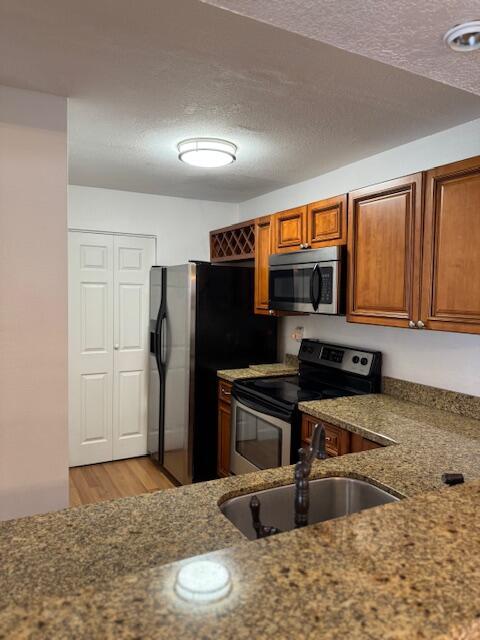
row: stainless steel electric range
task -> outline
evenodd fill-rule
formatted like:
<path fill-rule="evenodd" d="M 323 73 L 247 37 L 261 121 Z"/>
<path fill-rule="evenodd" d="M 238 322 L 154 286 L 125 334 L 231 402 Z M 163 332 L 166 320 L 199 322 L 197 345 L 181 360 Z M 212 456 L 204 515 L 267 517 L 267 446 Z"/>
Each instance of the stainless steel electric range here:
<path fill-rule="evenodd" d="M 336 398 L 345 396 L 380 392 L 381 383 L 381 352 L 364 349 L 324 343 L 318 340 L 303 339 L 299 353 L 299 374 L 294 376 L 260 378 L 234 381 L 232 390 L 231 471 L 234 475 L 296 463 L 301 435 L 301 416 L 297 406 L 301 402 Z"/>

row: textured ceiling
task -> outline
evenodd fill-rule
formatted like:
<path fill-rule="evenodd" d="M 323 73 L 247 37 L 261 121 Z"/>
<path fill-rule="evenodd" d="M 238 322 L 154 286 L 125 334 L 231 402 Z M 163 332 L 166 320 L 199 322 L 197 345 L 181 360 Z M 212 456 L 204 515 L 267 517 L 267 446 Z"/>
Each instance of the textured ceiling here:
<path fill-rule="evenodd" d="M 70 181 L 75 184 L 237 202 L 316 175 L 386 149 L 480 116 L 480 98 L 462 91 L 298 35 L 192 0 L 81 0 L 0 0 L 0 83 L 8 85 L 69 96 L 69 145 Z M 181 139 L 197 135 L 225 137 L 239 144 L 238 163 L 218 170 L 198 170 L 177 161 L 175 145 Z M 261 7 L 270 4 L 258 0 L 250 5 Z M 278 7 L 302 3 L 275 3 Z"/>
<path fill-rule="evenodd" d="M 201 0 L 207 3 L 238 13 L 290 31 L 409 71 L 480 95 L 480 49 L 470 54 L 456 53 L 447 48 L 443 42 L 443 36 L 448 29 L 462 22 L 480 19 L 480 0 L 430 0 L 428 2 L 413 0 L 288 0 Z"/>

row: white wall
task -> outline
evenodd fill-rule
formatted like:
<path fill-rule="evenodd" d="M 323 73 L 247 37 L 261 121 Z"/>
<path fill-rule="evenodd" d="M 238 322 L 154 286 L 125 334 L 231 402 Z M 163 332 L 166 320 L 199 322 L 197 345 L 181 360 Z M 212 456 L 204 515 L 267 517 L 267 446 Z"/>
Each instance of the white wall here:
<path fill-rule="evenodd" d="M 68 191 L 68 219 L 70 228 L 154 235 L 157 236 L 157 260 L 160 265 L 182 264 L 190 259 L 209 260 L 209 231 L 235 223 L 238 219 L 238 204 L 223 203 L 87 187 L 69 185 Z"/>
<path fill-rule="evenodd" d="M 68 505 L 67 364 L 67 138 L 66 133 L 67 99 L 0 86 L 0 520 L 62 508 Z"/>
<path fill-rule="evenodd" d="M 241 203 L 239 209 L 239 219 L 244 220 L 272 213 L 350 191 L 359 188 L 476 155 L 480 154 L 480 118 L 473 121 L 392 149 L 345 166 L 312 179 L 283 188 Z"/>
<path fill-rule="evenodd" d="M 329 341 L 381 349 L 384 355 L 384 374 L 390 376 L 454 390 L 480 396 L 480 336 L 431 331 L 422 331 L 362 325 L 346 323 L 345 318 L 309 317 L 281 319 L 280 348 L 282 352 L 296 353 L 299 345 L 288 337 L 295 326 L 305 326 L 305 337 L 316 337 Z M 241 220 L 271 213 L 355 189 L 471 156 L 480 154 L 480 119 L 384 152 L 307 181 L 281 189 L 245 202 L 240 205 L 239 216 Z"/>
<path fill-rule="evenodd" d="M 336 343 L 380 350 L 383 354 L 383 375 L 480 396 L 480 336 L 433 331 L 401 329 L 349 323 L 344 318 L 326 317 L 316 317 L 311 315 L 303 317 L 290 317 L 281 320 L 280 339 L 281 354 L 298 352 L 299 344 L 290 337 L 295 327 L 303 325 L 305 337 L 317 338 Z"/>

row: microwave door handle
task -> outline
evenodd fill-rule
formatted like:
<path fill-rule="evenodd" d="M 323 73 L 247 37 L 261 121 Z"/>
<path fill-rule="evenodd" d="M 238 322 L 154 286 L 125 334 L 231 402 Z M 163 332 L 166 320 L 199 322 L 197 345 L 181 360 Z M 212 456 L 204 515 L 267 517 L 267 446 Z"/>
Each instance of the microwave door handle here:
<path fill-rule="evenodd" d="M 316 275 L 319 274 L 319 267 L 318 263 L 316 263 L 313 268 L 311 275 L 310 282 L 310 301 L 314 310 L 316 311 L 318 309 L 319 297 L 314 295 L 314 280 Z"/>
<path fill-rule="evenodd" d="M 321 270 L 319 267 L 318 272 L 318 295 L 316 299 L 316 308 L 317 310 L 320 304 L 322 293 L 322 277 Z"/>

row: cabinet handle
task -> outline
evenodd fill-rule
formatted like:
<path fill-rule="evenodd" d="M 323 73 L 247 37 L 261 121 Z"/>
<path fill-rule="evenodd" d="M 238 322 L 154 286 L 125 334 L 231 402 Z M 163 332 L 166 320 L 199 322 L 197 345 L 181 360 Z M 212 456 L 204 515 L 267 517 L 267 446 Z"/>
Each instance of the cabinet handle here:
<path fill-rule="evenodd" d="M 222 394 L 228 396 L 232 395 L 231 394 L 231 392 L 224 389 L 222 389 Z"/>
<path fill-rule="evenodd" d="M 268 313 L 269 313 L 269 315 L 273 316 L 275 312 L 274 310 L 270 309 Z"/>
<path fill-rule="evenodd" d="M 414 321 L 410 320 L 408 324 L 409 328 L 414 329 L 417 327 L 417 326 Z"/>
<path fill-rule="evenodd" d="M 425 324 L 421 320 L 417 322 L 417 328 L 419 329 L 423 329 L 425 328 Z"/>

